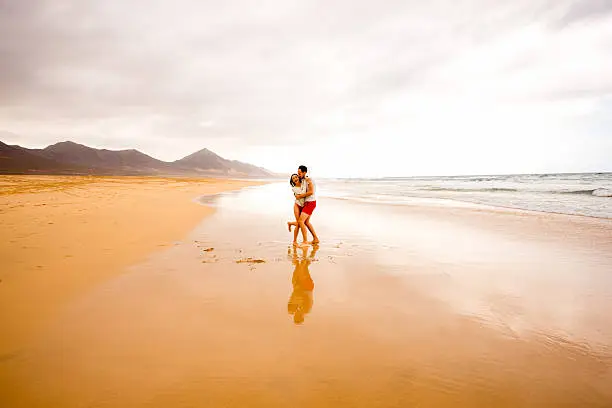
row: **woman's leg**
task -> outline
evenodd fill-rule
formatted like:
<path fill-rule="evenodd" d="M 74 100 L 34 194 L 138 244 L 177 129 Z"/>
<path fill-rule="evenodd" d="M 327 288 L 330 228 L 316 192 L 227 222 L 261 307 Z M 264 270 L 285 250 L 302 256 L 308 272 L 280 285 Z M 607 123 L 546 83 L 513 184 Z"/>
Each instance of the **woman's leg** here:
<path fill-rule="evenodd" d="M 303 239 L 303 243 L 306 244 L 307 242 L 307 229 L 305 223 L 306 220 L 310 215 L 302 211 L 298 220 L 299 228 L 301 230 Z M 297 238 L 297 228 L 295 234 L 294 232 L 294 237 Z"/>
<path fill-rule="evenodd" d="M 299 226 L 299 220 L 301 212 L 301 210 L 299 206 L 295 203 L 294 204 L 294 213 L 296 221 L 294 223 L 290 223 L 296 226 L 296 230 L 295 228 L 294 233 L 293 243 L 297 243 L 297 238 Z"/>

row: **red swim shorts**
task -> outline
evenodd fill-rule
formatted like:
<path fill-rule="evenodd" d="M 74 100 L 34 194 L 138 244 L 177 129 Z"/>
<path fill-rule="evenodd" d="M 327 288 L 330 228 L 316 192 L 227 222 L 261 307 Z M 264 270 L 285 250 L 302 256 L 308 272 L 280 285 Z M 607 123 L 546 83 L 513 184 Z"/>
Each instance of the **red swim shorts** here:
<path fill-rule="evenodd" d="M 307 201 L 303 207 L 301 208 L 301 212 L 303 212 L 309 215 L 312 215 L 312 213 L 316 207 L 316 201 Z"/>

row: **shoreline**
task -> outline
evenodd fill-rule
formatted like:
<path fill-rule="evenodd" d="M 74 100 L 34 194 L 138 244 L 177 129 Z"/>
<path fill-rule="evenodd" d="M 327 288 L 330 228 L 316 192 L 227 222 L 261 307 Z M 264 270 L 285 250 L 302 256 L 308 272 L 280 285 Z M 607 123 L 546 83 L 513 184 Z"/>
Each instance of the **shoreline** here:
<path fill-rule="evenodd" d="M 493 204 L 483 203 L 455 198 L 425 197 L 415 197 L 408 197 L 415 200 L 414 202 L 404 201 L 405 202 L 389 201 L 378 201 L 371 199 L 367 199 L 344 197 L 325 197 L 326 199 L 353 202 L 357 204 L 398 206 L 413 207 L 462 207 L 468 210 L 484 210 L 505 212 L 514 212 L 532 214 L 547 214 L 572 217 L 586 218 L 600 220 L 604 220 L 612 222 L 612 217 L 584 214 L 560 212 L 561 211 L 550 211 L 530 209 L 497 204 Z M 428 205 L 424 203 L 418 203 L 416 200 L 427 201 L 433 202 L 437 201 L 441 202 L 434 205 Z"/>
<path fill-rule="evenodd" d="M 570 235 L 566 236 L 567 240 L 579 241 L 589 235 L 595 236 L 599 241 L 598 243 L 608 247 L 612 254 L 612 218 L 600 217 L 587 215 L 533 210 L 504 206 L 498 206 L 487 204 L 481 204 L 451 199 L 438 199 L 449 203 L 431 205 L 427 203 L 397 203 L 364 201 L 333 197 L 325 197 L 329 200 L 348 203 L 366 208 L 370 206 L 382 206 L 394 211 L 405 213 L 409 215 L 423 215 L 434 219 L 447 219 L 452 220 L 457 219 L 461 222 L 468 222 L 468 218 L 476 224 L 482 224 L 483 228 L 493 229 L 496 225 L 486 220 L 480 220 L 477 216 L 482 215 L 491 218 L 505 219 L 509 224 L 498 225 L 506 232 L 517 230 L 524 232 L 522 224 L 530 224 L 531 229 L 542 228 L 556 234 L 562 233 L 568 225 L 580 227 L 578 230 L 572 230 Z"/>
<path fill-rule="evenodd" d="M 172 246 L 175 241 L 182 239 L 204 218 L 213 213 L 215 209 L 199 204 L 198 199 L 203 195 L 219 193 L 262 184 L 262 182 L 213 179 L 156 177 L 52 176 L 24 175 L 4 176 L 0 177 L 0 203 L 1 235 L 5 238 L 0 246 L 0 256 L 3 265 L 0 275 L 0 323 L 5 334 L 0 339 L 0 356 L 10 355 L 34 338 L 47 321 L 59 311 L 61 307 L 85 291 L 121 273 L 126 267 L 144 261 L 152 253 Z"/>

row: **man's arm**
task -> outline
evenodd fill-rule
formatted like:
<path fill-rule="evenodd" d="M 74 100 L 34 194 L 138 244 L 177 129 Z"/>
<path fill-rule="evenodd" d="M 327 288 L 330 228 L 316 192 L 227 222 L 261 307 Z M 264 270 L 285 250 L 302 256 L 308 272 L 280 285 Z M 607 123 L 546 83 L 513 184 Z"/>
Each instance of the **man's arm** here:
<path fill-rule="evenodd" d="M 312 195 L 313 193 L 313 185 L 311 180 L 309 179 L 307 179 L 308 186 L 307 191 L 306 193 L 298 195 L 296 195 L 296 199 L 300 199 L 305 198 Z"/>

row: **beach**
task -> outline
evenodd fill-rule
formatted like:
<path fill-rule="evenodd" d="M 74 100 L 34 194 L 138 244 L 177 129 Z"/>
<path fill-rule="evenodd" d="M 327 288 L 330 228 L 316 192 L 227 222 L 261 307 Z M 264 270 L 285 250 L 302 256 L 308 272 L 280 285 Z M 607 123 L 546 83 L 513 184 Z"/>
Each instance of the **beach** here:
<path fill-rule="evenodd" d="M 0 196 L 3 240 L 0 307 L 3 330 L 0 358 L 0 405 L 10 407 L 336 407 L 340 406 L 371 407 L 608 407 L 612 405 L 612 327 L 608 313 L 612 308 L 612 219 L 547 213 L 442 200 L 379 204 L 319 196 L 312 221 L 322 242 L 316 247 L 293 248 L 286 224 L 293 216 L 288 183 L 259 184 L 237 181 L 130 180 L 101 178 L 61 189 L 49 186 L 34 194 L 24 191 Z M 36 211 L 44 203 L 44 218 Z"/>
<path fill-rule="evenodd" d="M 4 331 L 0 339 L 0 356 L 11 355 L 24 346 L 60 307 L 89 288 L 122 272 L 122 268 L 143 260 L 152 252 L 172 245 L 183 237 L 205 216 L 212 213 L 211 209 L 194 203 L 193 199 L 202 194 L 211 194 L 255 184 L 251 182 L 207 179 L 136 177 L 26 176 L 1 176 L 0 181 L 0 249 L 1 268 L 0 324 Z"/>

